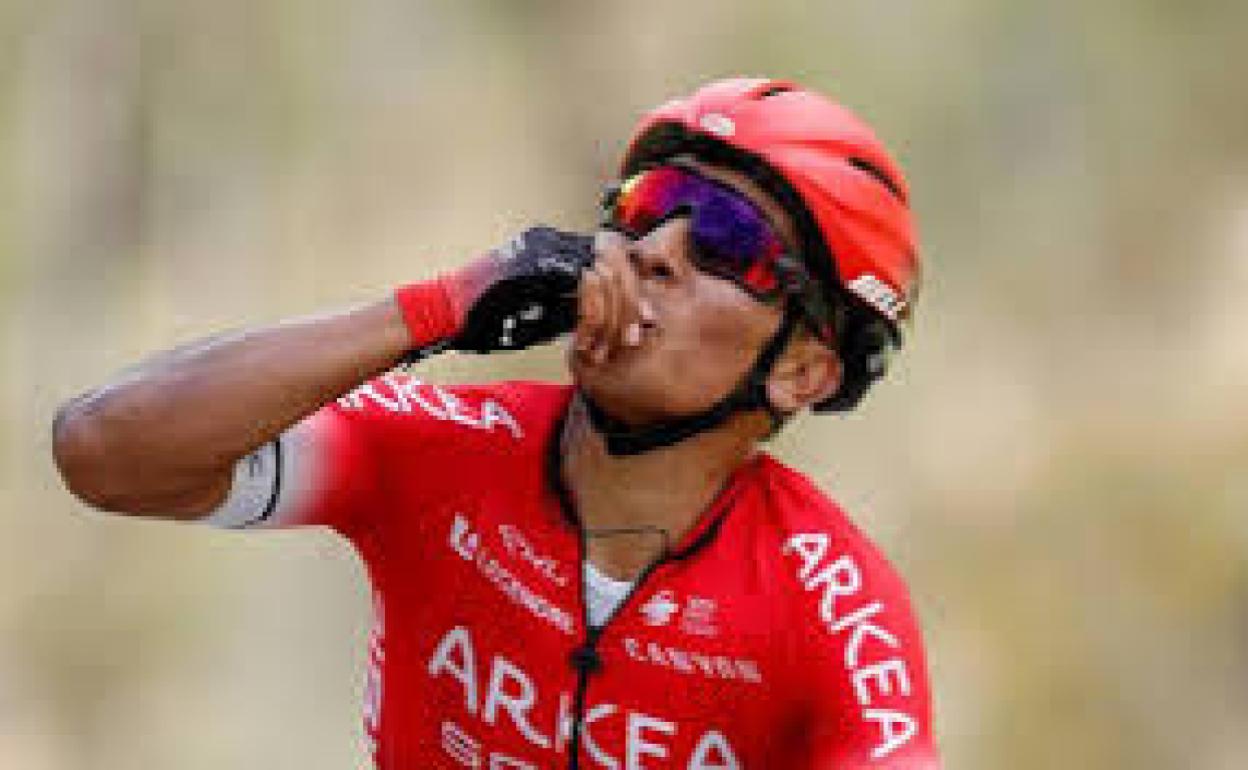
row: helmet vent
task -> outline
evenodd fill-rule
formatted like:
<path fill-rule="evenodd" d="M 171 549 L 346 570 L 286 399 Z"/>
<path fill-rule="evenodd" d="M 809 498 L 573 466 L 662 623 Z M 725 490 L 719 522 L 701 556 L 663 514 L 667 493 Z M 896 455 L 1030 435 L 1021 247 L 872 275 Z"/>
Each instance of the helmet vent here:
<path fill-rule="evenodd" d="M 849 164 L 873 177 L 887 188 L 896 197 L 905 204 L 905 196 L 897 184 L 889 177 L 877 166 L 862 158 L 858 157 L 852 157 L 848 159 Z"/>
<path fill-rule="evenodd" d="M 764 90 L 758 94 L 756 98 L 760 100 L 764 99 L 794 90 L 792 86 L 780 84 L 782 85 L 775 85 Z"/>

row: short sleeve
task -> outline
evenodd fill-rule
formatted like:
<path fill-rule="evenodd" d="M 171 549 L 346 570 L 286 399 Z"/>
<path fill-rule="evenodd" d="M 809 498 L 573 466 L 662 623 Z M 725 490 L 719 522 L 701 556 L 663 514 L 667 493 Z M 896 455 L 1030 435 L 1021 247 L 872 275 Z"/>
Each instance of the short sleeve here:
<path fill-rule="evenodd" d="M 365 401 L 352 394 L 325 405 L 237 463 L 230 492 L 223 504 L 202 520 L 209 525 L 231 529 L 264 529 L 325 524 L 352 538 L 363 530 L 363 512 L 375 507 L 381 492 L 380 470 L 373 447 L 384 413 L 384 403 L 395 403 L 390 383 L 382 381 L 361 386 L 379 397 L 374 401 Z"/>
<path fill-rule="evenodd" d="M 486 387 L 445 388 L 429 384 L 402 372 L 392 372 L 368 382 L 328 404 L 239 462 L 230 494 L 222 507 L 205 517 L 207 523 L 230 528 L 273 528 L 313 525 L 329 526 L 356 542 L 396 510 L 420 508 L 422 494 L 432 494 L 455 472 L 458 456 L 497 433 L 518 440 L 524 433 L 510 409 Z"/>
<path fill-rule="evenodd" d="M 822 770 L 937 770 L 941 765 L 933 734 L 931 698 L 923 643 L 904 582 L 873 547 L 854 538 L 834 538 L 826 532 L 811 531 L 792 534 L 784 547 L 802 594 L 790 658 L 796 668 L 804 709 L 803 732 L 809 762 L 801 766 Z"/>

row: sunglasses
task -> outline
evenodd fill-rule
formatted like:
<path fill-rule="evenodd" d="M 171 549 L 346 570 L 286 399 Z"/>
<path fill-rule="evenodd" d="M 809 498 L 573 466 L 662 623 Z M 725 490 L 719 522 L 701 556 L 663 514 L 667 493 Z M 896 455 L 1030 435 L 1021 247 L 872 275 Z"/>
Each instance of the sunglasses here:
<path fill-rule="evenodd" d="M 675 217 L 689 216 L 693 260 L 698 267 L 708 273 L 731 280 L 760 300 L 773 303 L 782 293 L 777 262 L 789 251 L 759 208 L 732 188 L 682 167 L 665 165 L 642 171 L 608 190 L 605 204 L 606 226 L 638 239 Z"/>
<path fill-rule="evenodd" d="M 761 209 L 752 201 L 730 186 L 703 176 L 683 166 L 661 165 L 644 170 L 609 188 L 604 198 L 604 226 L 634 238 L 640 238 L 675 217 L 689 216 L 692 261 L 703 272 L 731 281 L 755 298 L 768 304 L 778 304 L 786 297 L 797 299 L 806 317 L 822 330 L 833 319 L 806 271 L 791 252 Z"/>

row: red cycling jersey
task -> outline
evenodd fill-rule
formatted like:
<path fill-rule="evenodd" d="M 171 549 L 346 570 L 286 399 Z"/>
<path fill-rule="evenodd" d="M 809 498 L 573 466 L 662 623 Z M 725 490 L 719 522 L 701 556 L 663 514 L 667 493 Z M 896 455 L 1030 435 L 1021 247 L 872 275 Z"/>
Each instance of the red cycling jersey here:
<path fill-rule="evenodd" d="M 366 724 L 379 770 L 583 768 L 626 770 L 740 768 L 925 770 L 938 767 L 921 642 L 903 582 L 863 534 L 804 477 L 761 452 L 739 468 L 690 533 L 641 578 L 604 627 L 588 627 L 584 611 L 581 528 L 553 473 L 559 427 L 572 395 L 567 387 L 529 382 L 446 388 L 428 385 L 406 374 L 390 373 L 359 388 L 290 429 L 276 445 L 280 482 L 252 525 L 327 524 L 350 539 L 368 567 L 376 606 Z"/>

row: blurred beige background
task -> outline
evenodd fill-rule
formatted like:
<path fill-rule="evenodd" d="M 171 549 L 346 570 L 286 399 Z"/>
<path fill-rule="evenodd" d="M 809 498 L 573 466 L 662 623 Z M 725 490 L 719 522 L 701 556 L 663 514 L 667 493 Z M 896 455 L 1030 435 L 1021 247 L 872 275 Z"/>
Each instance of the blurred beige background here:
<path fill-rule="evenodd" d="M 362 768 L 360 709 L 368 603 L 363 573 L 349 549 L 328 533 L 235 534 L 92 515 L 60 488 L 49 457 L 49 424 L 56 405 L 152 352 L 215 331 L 343 306 L 472 256 L 533 221 L 588 228 L 599 191 L 641 110 L 716 75 L 764 73 L 796 78 L 839 96 L 871 120 L 908 169 L 922 228 L 928 279 L 913 340 L 894 376 L 853 417 L 805 420 L 776 447 L 853 511 L 907 576 L 928 638 L 940 737 L 950 769 L 1248 768 L 1248 397 L 1248 98 L 1248 5 L 1240 0 L 1101 0 L 1089 3 L 888 0 L 599 3 L 547 0 L 5 0 L 0 22 L 0 769 Z M 430 379 L 563 378 L 557 350 L 485 359 L 445 357 L 426 367 Z"/>

